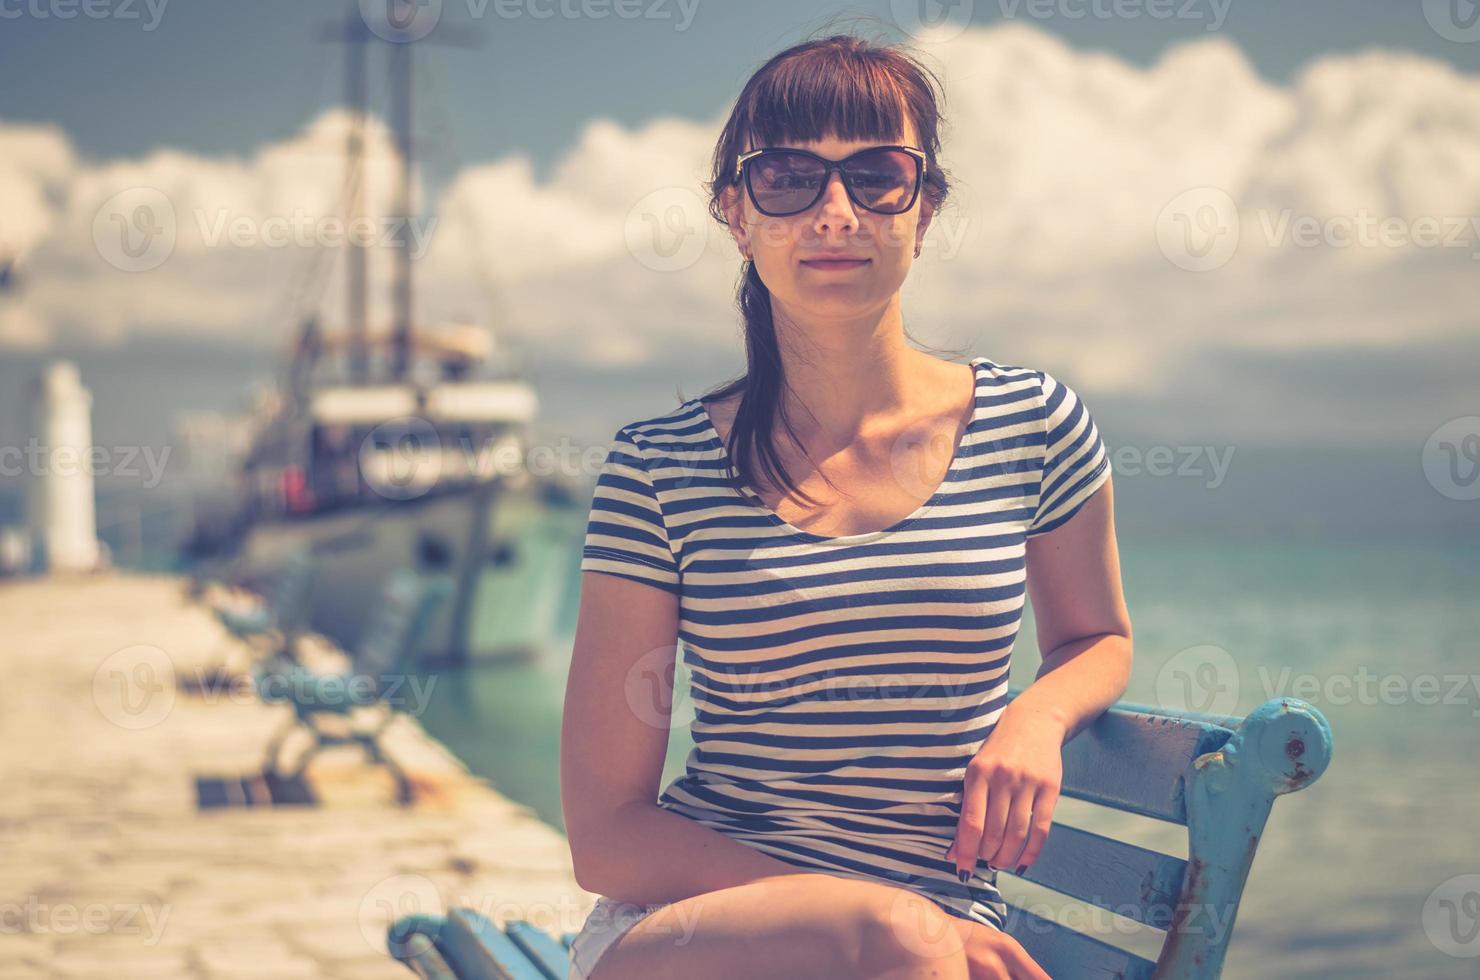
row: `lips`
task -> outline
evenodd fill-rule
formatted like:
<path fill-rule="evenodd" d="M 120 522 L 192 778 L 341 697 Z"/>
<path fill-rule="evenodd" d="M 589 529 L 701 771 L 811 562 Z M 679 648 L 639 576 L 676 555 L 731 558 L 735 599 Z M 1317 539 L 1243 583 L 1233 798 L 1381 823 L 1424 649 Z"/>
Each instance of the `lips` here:
<path fill-rule="evenodd" d="M 867 264 L 869 260 L 865 258 L 827 257 L 829 258 L 803 259 L 801 264 L 814 268 L 824 270 L 840 270 L 861 267 Z"/>

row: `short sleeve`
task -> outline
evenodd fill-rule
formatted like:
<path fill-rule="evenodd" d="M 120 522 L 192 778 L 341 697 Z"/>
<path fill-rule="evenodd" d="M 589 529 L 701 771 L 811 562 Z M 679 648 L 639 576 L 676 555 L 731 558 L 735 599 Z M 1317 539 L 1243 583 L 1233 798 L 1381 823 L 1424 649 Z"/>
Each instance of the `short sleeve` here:
<path fill-rule="evenodd" d="M 1048 532 L 1068 521 L 1110 476 L 1109 458 L 1089 410 L 1072 389 L 1046 372 L 1039 372 L 1041 379 L 1045 409 L 1045 453 L 1037 508 L 1025 534 L 1032 536 Z"/>
<path fill-rule="evenodd" d="M 670 592 L 679 593 L 680 574 L 670 546 L 663 514 L 644 459 L 625 427 L 616 433 L 614 442 L 596 482 L 580 567 L 582 571 L 604 572 L 655 585 Z"/>

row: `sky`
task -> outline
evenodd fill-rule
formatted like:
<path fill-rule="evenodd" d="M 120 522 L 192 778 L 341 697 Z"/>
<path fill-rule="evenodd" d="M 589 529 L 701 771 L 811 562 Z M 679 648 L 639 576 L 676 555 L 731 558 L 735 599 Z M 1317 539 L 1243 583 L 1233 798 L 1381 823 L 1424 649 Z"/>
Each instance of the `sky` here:
<path fill-rule="evenodd" d="M 425 322 L 488 322 L 529 367 L 549 426 L 593 442 L 744 371 L 733 293 L 740 262 L 731 241 L 703 215 L 697 187 L 722 120 L 747 75 L 776 50 L 830 26 L 911 42 L 947 88 L 943 159 L 955 183 L 903 291 L 907 330 L 925 346 L 1049 370 L 1079 391 L 1112 443 L 1422 449 L 1441 426 L 1480 412 L 1476 286 L 1480 269 L 1480 24 L 1467 20 L 1465 2 L 1162 0 L 963 0 L 944 12 L 930 0 L 856 4 L 650 0 L 427 0 L 435 20 L 413 47 L 417 61 L 418 313 Z M 73 356 L 98 394 L 100 430 L 116 439 L 165 439 L 178 413 L 237 408 L 270 373 L 302 314 L 340 315 L 337 250 L 323 247 L 342 186 L 341 46 L 321 38 L 359 3 L 0 0 L 0 263 L 11 271 L 0 297 L 0 426 L 17 424 L 21 384 L 48 357 Z M 371 215 L 385 215 L 397 167 L 385 123 L 385 43 L 372 54 Z M 162 214 L 170 224 L 164 253 L 133 254 L 128 237 Z M 385 263 L 372 263 L 372 315 L 385 316 Z M 934 30 L 919 29 L 920 10 L 945 18 Z M 289 228 L 295 217 L 310 222 L 307 245 Z"/>

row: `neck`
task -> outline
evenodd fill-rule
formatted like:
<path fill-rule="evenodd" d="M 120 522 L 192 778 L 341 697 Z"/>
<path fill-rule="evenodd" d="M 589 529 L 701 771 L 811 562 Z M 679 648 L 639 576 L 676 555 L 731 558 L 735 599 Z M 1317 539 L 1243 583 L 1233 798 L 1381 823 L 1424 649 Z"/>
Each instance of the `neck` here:
<path fill-rule="evenodd" d="M 782 391 L 788 415 L 799 433 L 838 448 L 855 442 L 867 428 L 913 417 L 939 408 L 943 396 L 955 401 L 958 393 L 951 387 L 948 394 L 934 384 L 942 366 L 938 359 L 911 348 L 905 341 L 897 294 L 885 308 L 870 316 L 842 319 L 799 319 L 773 303 L 773 315 L 782 364 L 790 390 Z"/>

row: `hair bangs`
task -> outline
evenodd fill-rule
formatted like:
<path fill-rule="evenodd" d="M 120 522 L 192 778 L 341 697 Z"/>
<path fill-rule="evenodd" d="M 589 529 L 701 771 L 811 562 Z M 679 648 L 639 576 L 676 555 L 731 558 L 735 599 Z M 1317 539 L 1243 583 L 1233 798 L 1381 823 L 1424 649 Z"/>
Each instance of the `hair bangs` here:
<path fill-rule="evenodd" d="M 812 48 L 783 61 L 754 88 L 744 114 L 746 129 L 756 141 L 756 147 L 821 141 L 830 136 L 849 141 L 905 142 L 906 100 L 893 70 L 866 53 L 833 48 Z"/>

